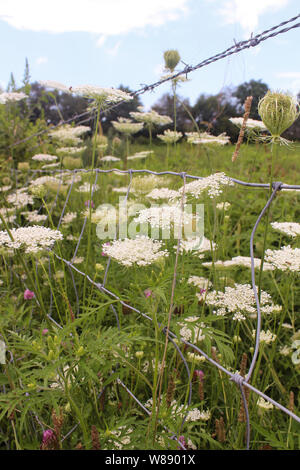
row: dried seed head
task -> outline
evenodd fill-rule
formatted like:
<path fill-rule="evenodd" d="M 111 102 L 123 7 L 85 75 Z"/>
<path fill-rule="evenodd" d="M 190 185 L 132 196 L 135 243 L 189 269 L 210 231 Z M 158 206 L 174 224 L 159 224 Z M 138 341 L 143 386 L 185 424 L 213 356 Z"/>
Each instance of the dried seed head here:
<path fill-rule="evenodd" d="M 263 122 L 273 137 L 273 141 L 280 140 L 279 138 L 283 132 L 291 126 L 299 116 L 299 105 L 295 98 L 287 94 L 268 91 L 266 95 L 259 101 L 258 108 L 258 112 Z"/>
<path fill-rule="evenodd" d="M 180 61 L 180 56 L 177 50 L 169 50 L 164 52 L 165 68 L 169 69 L 172 73 Z"/>

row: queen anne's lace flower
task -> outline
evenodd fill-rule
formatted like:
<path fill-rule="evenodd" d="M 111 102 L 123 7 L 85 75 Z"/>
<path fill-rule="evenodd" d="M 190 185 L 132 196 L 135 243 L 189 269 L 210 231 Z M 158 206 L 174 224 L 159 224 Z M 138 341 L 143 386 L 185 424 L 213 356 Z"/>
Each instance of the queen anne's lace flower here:
<path fill-rule="evenodd" d="M 8 203 L 13 205 L 17 208 L 21 208 L 29 204 L 33 205 L 34 201 L 33 197 L 27 193 L 26 188 L 20 188 L 22 189 L 18 189 L 13 193 L 7 196 L 7 201 Z"/>
<path fill-rule="evenodd" d="M 269 330 L 266 331 L 262 330 L 260 332 L 260 337 L 259 339 L 261 343 L 264 343 L 269 344 L 272 342 L 274 342 L 277 336 L 274 334 Z M 252 332 L 252 336 L 254 337 L 256 336 L 256 332 L 254 329 Z"/>
<path fill-rule="evenodd" d="M 173 131 L 172 131 L 168 129 L 164 131 L 164 134 L 160 134 L 156 136 L 165 143 L 167 144 L 171 144 L 175 143 L 181 138 L 183 134 L 181 132 Z"/>
<path fill-rule="evenodd" d="M 235 314 L 240 313 L 256 314 L 256 305 L 254 293 L 251 284 L 235 284 L 234 287 L 225 286 L 225 292 L 219 291 L 213 291 L 208 293 L 205 298 L 206 303 L 215 307 L 217 309 L 213 312 L 217 315 L 225 316 L 229 313 Z M 264 313 L 269 314 L 273 312 L 277 312 L 281 310 L 281 306 L 275 305 L 273 303 L 270 294 L 264 291 L 261 291 L 261 299 L 260 297 L 261 311 Z"/>
<path fill-rule="evenodd" d="M 163 199 L 175 199 L 176 197 L 180 197 L 180 195 L 176 190 L 172 190 L 168 188 L 163 188 L 165 187 L 161 188 L 157 188 L 153 189 L 150 193 L 148 193 L 146 197 L 152 199 L 156 200 Z"/>
<path fill-rule="evenodd" d="M 11 102 L 16 102 L 21 100 L 27 98 L 27 96 L 25 93 L 21 92 L 4 92 L 0 94 L 0 104 L 5 104 Z"/>
<path fill-rule="evenodd" d="M 223 190 L 223 186 L 233 186 L 234 184 L 224 173 L 220 172 L 221 173 L 216 173 L 207 177 L 199 179 L 187 184 L 179 189 L 180 194 L 184 193 L 186 194 L 190 194 L 196 198 L 197 198 L 205 191 L 207 191 L 210 198 L 214 198 L 222 194 Z"/>
<path fill-rule="evenodd" d="M 129 101 L 134 98 L 130 94 L 118 89 L 110 88 L 105 88 L 97 86 L 89 85 L 81 85 L 83 86 L 78 86 L 71 89 L 72 93 L 88 98 L 93 99 L 102 103 L 108 104 L 111 103 L 116 103 L 122 101 Z"/>
<path fill-rule="evenodd" d="M 246 129 L 253 129 L 262 131 L 266 131 L 267 129 L 263 122 L 261 121 L 248 118 L 246 124 Z M 230 118 L 229 120 L 238 127 L 242 127 L 244 120 L 244 118 L 242 117 L 233 117 L 235 118 Z"/>
<path fill-rule="evenodd" d="M 251 257 L 239 256 L 235 257 L 234 257 L 230 260 L 223 261 L 219 260 L 214 262 L 215 263 L 209 262 L 207 262 L 203 263 L 203 266 L 210 267 L 214 265 L 214 267 L 220 267 L 224 268 L 232 266 L 241 266 L 251 268 Z M 272 264 L 264 262 L 263 266 L 263 270 L 272 270 L 276 269 L 272 265 Z M 256 268 L 260 268 L 261 262 L 262 261 L 258 258 L 254 258 L 254 267 Z"/>
<path fill-rule="evenodd" d="M 269 250 L 271 249 L 266 250 L 265 257 L 266 260 L 277 269 L 284 271 L 291 271 L 296 272 L 300 270 L 300 249 L 298 248 L 293 249 L 290 245 L 282 247 L 280 250 Z"/>
<path fill-rule="evenodd" d="M 30 227 L 23 227 L 15 229 L 16 228 L 11 229 L 10 233 L 11 233 L 13 240 L 6 231 L 0 231 L 0 246 L 9 249 L 17 249 L 24 248 L 26 253 L 35 253 L 45 248 L 51 248 L 57 240 L 63 240 L 63 235 L 58 230 L 54 230 L 41 226 L 34 226 Z"/>
<path fill-rule="evenodd" d="M 103 253 L 108 256 L 114 259 L 121 264 L 127 267 L 137 264 L 139 266 L 146 266 L 151 264 L 163 257 L 166 257 L 170 254 L 165 250 L 161 250 L 162 242 L 143 236 L 133 239 L 115 240 L 109 245 L 102 246 Z"/>
<path fill-rule="evenodd" d="M 51 162 L 56 161 L 58 157 L 53 155 L 43 154 L 37 154 L 32 157 L 32 160 L 42 162 Z"/>
<path fill-rule="evenodd" d="M 270 224 L 274 229 L 279 231 L 285 234 L 290 236 L 295 237 L 300 235 L 300 224 L 295 222 L 274 222 Z"/>
<path fill-rule="evenodd" d="M 159 125 L 163 126 L 164 125 L 170 124 L 172 123 L 172 119 L 168 116 L 164 115 L 159 115 L 156 111 L 152 110 L 148 112 L 130 112 L 130 116 L 139 122 L 144 122 L 149 125 Z"/>
<path fill-rule="evenodd" d="M 131 119 L 119 117 L 117 121 L 112 121 L 112 123 L 114 127 L 118 132 L 129 135 L 134 134 L 138 132 L 142 129 L 144 124 L 142 123 L 134 123 Z"/>

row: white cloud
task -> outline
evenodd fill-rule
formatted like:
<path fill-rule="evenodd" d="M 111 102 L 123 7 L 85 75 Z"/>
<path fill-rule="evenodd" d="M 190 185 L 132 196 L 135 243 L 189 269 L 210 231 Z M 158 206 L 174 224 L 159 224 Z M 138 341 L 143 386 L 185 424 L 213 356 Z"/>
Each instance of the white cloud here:
<path fill-rule="evenodd" d="M 259 17 L 266 13 L 274 12 L 283 8 L 286 7 L 290 0 L 222 0 L 223 4 L 219 11 L 227 24 L 240 24 L 247 36 L 256 30 L 259 22 Z"/>
<path fill-rule="evenodd" d="M 281 72 L 277 74 L 277 77 L 281 79 L 285 90 L 289 91 L 290 92 L 295 95 L 297 95 L 300 91 L 300 72 L 296 71 L 297 72 L 293 71 L 294 72 Z"/>
<path fill-rule="evenodd" d="M 113 56 L 116 56 L 118 52 L 121 45 L 121 41 L 119 41 L 111 48 L 106 50 L 108 51 L 106 51 L 109 55 Z"/>
<path fill-rule="evenodd" d="M 48 58 L 45 56 L 41 56 L 37 58 L 35 62 L 36 62 L 37 66 L 38 65 L 44 64 L 48 62 Z"/>
<path fill-rule="evenodd" d="M 100 34 L 106 36 L 122 34 L 148 26 L 159 26 L 169 21 L 178 19 L 187 9 L 187 5 L 190 0 L 125 0 L 84 0 L 52 0 L 45 12 L 45 2 L 38 0 L 0 0 L 0 19 L 6 22 L 15 28 L 39 32 L 44 31 L 52 33 L 75 32 L 87 32 Z"/>
<path fill-rule="evenodd" d="M 105 35 L 101 35 L 98 39 L 96 43 L 96 46 L 100 48 L 101 47 L 102 47 L 106 40 L 106 36 Z"/>

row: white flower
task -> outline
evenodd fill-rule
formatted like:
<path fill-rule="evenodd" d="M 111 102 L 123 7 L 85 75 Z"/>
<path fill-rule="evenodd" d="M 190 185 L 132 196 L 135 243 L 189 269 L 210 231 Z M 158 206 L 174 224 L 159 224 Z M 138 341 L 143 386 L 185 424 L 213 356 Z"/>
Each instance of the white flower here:
<path fill-rule="evenodd" d="M 290 245 L 284 246 L 279 250 L 273 250 L 267 249 L 265 255 L 265 259 L 273 266 L 277 269 L 284 271 L 290 271 L 295 272 L 300 270 L 300 249 L 298 248 L 292 249 Z"/>
<path fill-rule="evenodd" d="M 0 246 L 10 249 L 15 249 L 24 248 L 26 253 L 35 253 L 45 248 L 51 248 L 57 240 L 63 240 L 63 235 L 59 231 L 48 228 L 41 226 L 34 226 L 28 227 L 14 228 L 10 230 L 13 240 L 10 238 L 9 234 L 5 231 L 0 231 Z"/>
<path fill-rule="evenodd" d="M 246 128 L 250 129 L 254 129 L 262 131 L 266 131 L 267 129 L 262 121 L 256 120 L 255 120 L 248 118 L 246 124 Z M 229 120 L 234 124 L 239 127 L 242 127 L 244 120 L 244 118 L 242 117 L 236 117 L 234 118 L 230 118 Z"/>
<path fill-rule="evenodd" d="M 47 81 L 39 81 L 38 83 L 42 86 L 46 88 L 57 89 L 55 90 L 61 91 L 65 93 L 70 93 L 70 92 L 69 88 L 65 85 L 59 82 L 50 80 L 45 80 Z"/>
<path fill-rule="evenodd" d="M 29 222 L 33 222 L 36 223 L 41 222 L 47 220 L 47 215 L 45 214 L 39 214 L 37 210 L 36 210 L 29 212 L 30 211 L 22 212 L 21 213 Z"/>
<path fill-rule="evenodd" d="M 219 291 L 215 291 L 209 292 L 206 296 L 205 301 L 208 305 L 212 305 L 218 309 L 213 312 L 217 315 L 221 315 L 223 316 L 229 313 L 242 313 L 255 314 L 257 313 L 254 293 L 251 284 L 235 284 L 234 287 L 225 286 L 225 292 Z M 270 294 L 264 291 L 261 291 L 261 296 L 260 303 L 262 312 L 267 314 L 279 311 L 282 307 L 273 304 Z"/>
<path fill-rule="evenodd" d="M 265 400 L 264 399 L 263 397 L 259 397 L 258 402 L 257 400 L 257 405 L 261 408 L 266 409 L 264 410 L 269 410 L 274 408 L 273 404 Z"/>
<path fill-rule="evenodd" d="M 103 252 L 108 256 L 114 259 L 121 264 L 127 267 L 137 264 L 139 266 L 146 266 L 155 262 L 163 257 L 166 257 L 170 254 L 165 250 L 161 250 L 162 242 L 146 237 L 142 236 L 135 239 L 114 240 L 111 244 L 102 246 Z"/>
<path fill-rule="evenodd" d="M 138 132 L 142 129 L 144 124 L 142 123 L 135 123 L 130 119 L 119 117 L 118 116 L 118 121 L 112 121 L 112 123 L 114 127 L 118 132 L 130 135 Z"/>
<path fill-rule="evenodd" d="M 149 193 L 145 196 L 148 198 L 156 200 L 163 199 L 175 199 L 176 197 L 180 197 L 180 195 L 177 191 L 166 188 L 162 187 L 164 188 L 156 188 L 154 189 Z"/>
<path fill-rule="evenodd" d="M 142 209 L 139 214 L 134 220 L 135 222 L 140 224 L 147 223 L 152 227 L 167 229 L 171 227 L 171 224 L 174 225 L 174 230 L 180 226 L 182 227 L 191 225 L 194 219 L 193 215 L 181 210 L 180 204 L 176 205 L 164 205 L 157 207 L 151 207 L 146 209 Z"/>
<path fill-rule="evenodd" d="M 71 89 L 71 92 L 84 97 L 93 99 L 105 104 L 116 103 L 122 101 L 129 101 L 134 98 L 129 94 L 121 90 L 112 88 L 105 88 L 97 86 L 89 85 L 81 85 L 83 86 L 78 86 Z"/>
<path fill-rule="evenodd" d="M 181 336 L 184 340 L 189 342 L 190 340 L 197 341 L 201 341 L 205 339 L 205 334 L 203 334 L 203 328 L 205 328 L 205 324 L 201 322 L 199 324 L 199 318 L 195 316 L 191 316 L 184 319 L 184 322 L 179 322 L 178 325 L 182 327 L 180 330 L 180 334 Z"/>
<path fill-rule="evenodd" d="M 129 157 L 128 155 L 127 160 L 131 160 L 142 159 L 146 158 L 150 155 L 154 153 L 153 151 L 142 151 L 130 156 Z"/>
<path fill-rule="evenodd" d="M 284 222 L 280 223 L 278 222 L 274 222 L 270 224 L 274 229 L 279 231 L 290 236 L 295 237 L 300 235 L 300 224 L 295 222 Z"/>
<path fill-rule="evenodd" d="M 262 330 L 260 332 L 260 337 L 259 339 L 261 343 L 264 343 L 269 344 L 272 342 L 274 342 L 277 336 L 274 334 L 269 330 L 266 331 Z M 256 332 L 254 329 L 252 332 L 252 336 L 254 337 L 256 336 Z"/>
<path fill-rule="evenodd" d="M 62 223 L 64 224 L 68 224 L 72 222 L 72 221 L 76 219 L 77 215 L 77 213 L 75 212 L 69 212 L 65 214 L 62 219 Z"/>
<path fill-rule="evenodd" d="M 5 104 L 9 102 L 16 102 L 21 100 L 27 98 L 27 96 L 25 93 L 21 92 L 4 92 L 0 94 L 0 104 Z"/>
<path fill-rule="evenodd" d="M 165 125 L 170 124 L 172 123 L 172 119 L 168 116 L 163 115 L 159 115 L 156 111 L 152 110 L 148 112 L 130 112 L 130 116 L 134 118 L 136 121 L 140 122 L 144 122 L 149 125 Z"/>
<path fill-rule="evenodd" d="M 165 143 L 167 144 L 171 144 L 175 143 L 182 137 L 182 133 L 180 132 L 172 131 L 168 129 L 164 131 L 164 134 L 157 135 L 157 137 Z"/>
<path fill-rule="evenodd" d="M 180 253 L 187 252 L 191 252 L 196 255 L 200 255 L 200 258 L 202 258 L 201 253 L 205 253 L 204 252 L 213 250 L 217 248 L 217 245 L 213 242 L 208 239 L 205 236 L 201 237 L 188 238 L 184 240 L 181 240 L 179 249 Z"/>
<path fill-rule="evenodd" d="M 33 204 L 34 200 L 32 196 L 27 193 L 25 188 L 20 188 L 22 189 L 18 189 L 13 193 L 7 196 L 7 201 L 8 203 L 13 205 L 18 208 L 23 207 L 29 204 Z"/>
<path fill-rule="evenodd" d="M 230 260 L 223 261 L 219 260 L 214 262 L 214 266 L 217 267 L 224 267 L 224 268 L 232 266 L 241 266 L 251 268 L 251 257 L 239 256 L 235 257 L 234 257 Z M 263 270 L 273 270 L 275 269 L 273 265 L 269 263 L 264 262 L 263 266 Z M 261 262 L 262 261 L 258 258 L 254 258 L 254 267 L 256 268 L 260 268 Z M 209 267 L 213 266 L 213 262 L 205 262 L 202 266 Z"/>
<path fill-rule="evenodd" d="M 51 162 L 56 161 L 58 157 L 53 155 L 43 154 L 37 154 L 32 157 L 32 160 L 37 161 L 44 162 L 46 161 Z"/>
<path fill-rule="evenodd" d="M 234 184 L 224 173 L 220 172 L 221 173 L 216 173 L 207 177 L 201 178 L 187 184 L 179 189 L 180 194 L 182 194 L 184 190 L 185 194 L 190 194 L 197 199 L 204 191 L 207 191 L 210 198 L 214 198 L 222 194 L 223 190 L 223 186 L 233 186 Z"/>
<path fill-rule="evenodd" d="M 121 160 L 122 159 L 113 156 L 107 155 L 109 156 L 105 156 L 99 159 L 100 160 L 106 162 L 116 162 Z"/>
<path fill-rule="evenodd" d="M 204 133 L 200 133 L 195 135 L 195 133 L 191 134 L 193 135 L 188 136 L 188 143 L 195 144 L 212 144 L 225 145 L 230 142 L 230 137 L 225 134 L 227 133 L 223 133 L 217 136 L 214 136 L 205 132 Z"/>

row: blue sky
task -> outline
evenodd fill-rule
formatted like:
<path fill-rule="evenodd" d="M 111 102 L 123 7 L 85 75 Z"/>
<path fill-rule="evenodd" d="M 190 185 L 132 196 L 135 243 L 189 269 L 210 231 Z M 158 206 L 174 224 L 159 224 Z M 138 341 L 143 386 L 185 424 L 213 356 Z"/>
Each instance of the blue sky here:
<path fill-rule="evenodd" d="M 158 80 L 163 73 L 163 52 L 168 49 L 177 49 L 185 63 L 194 65 L 232 45 L 236 41 L 249 38 L 251 32 L 256 34 L 299 13 L 299 0 L 84 0 L 53 0 L 49 3 L 38 0 L 0 0 L 0 86 L 5 89 L 12 71 L 19 86 L 23 77 L 25 58 L 29 60 L 31 80 L 55 80 L 70 86 L 90 84 L 106 87 L 117 87 L 121 84 L 128 86 L 133 90 L 140 88 L 141 84 L 149 84 Z M 216 94 L 226 87 L 234 86 L 251 79 L 261 79 L 273 89 L 279 89 L 296 93 L 300 91 L 299 42 L 300 27 L 285 34 L 269 39 L 256 47 L 225 59 L 189 74 L 190 81 L 181 85 L 179 94 L 190 99 L 192 105 L 201 93 Z M 146 93 L 141 98 L 146 110 L 170 89 L 168 84 L 164 84 L 153 93 Z"/>

